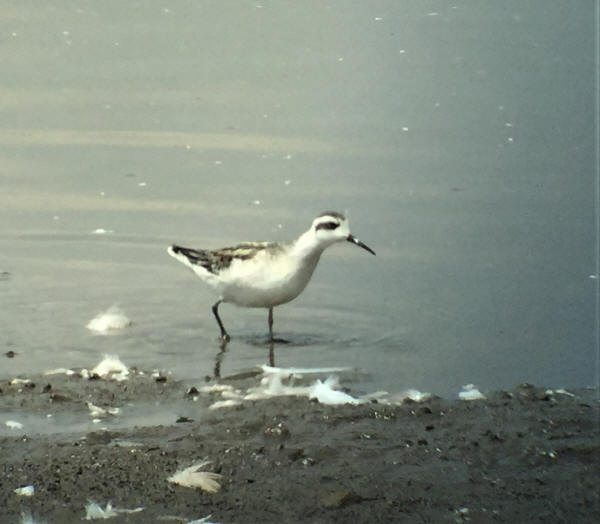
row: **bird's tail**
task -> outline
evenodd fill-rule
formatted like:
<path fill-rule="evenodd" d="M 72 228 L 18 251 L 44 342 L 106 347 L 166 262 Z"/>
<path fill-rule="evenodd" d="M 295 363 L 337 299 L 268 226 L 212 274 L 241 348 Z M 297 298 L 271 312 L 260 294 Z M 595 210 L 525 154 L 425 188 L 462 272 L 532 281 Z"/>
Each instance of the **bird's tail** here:
<path fill-rule="evenodd" d="M 198 250 L 175 245 L 170 245 L 167 250 L 168 254 L 195 271 L 199 270 L 199 266 L 206 269 L 209 262 L 208 252 L 204 250 Z"/>

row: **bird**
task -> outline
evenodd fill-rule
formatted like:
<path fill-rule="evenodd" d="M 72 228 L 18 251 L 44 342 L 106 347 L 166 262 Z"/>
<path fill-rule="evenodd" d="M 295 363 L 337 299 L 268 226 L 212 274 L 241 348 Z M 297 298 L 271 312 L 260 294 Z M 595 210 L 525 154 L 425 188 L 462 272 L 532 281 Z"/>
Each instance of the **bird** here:
<path fill-rule="evenodd" d="M 350 233 L 348 221 L 343 214 L 335 211 L 328 211 L 318 215 L 313 221 L 310 228 L 289 244 L 283 244 L 276 242 L 245 242 L 229 247 L 214 250 L 189 248 L 171 244 L 167 249 L 167 253 L 189 268 L 218 294 L 218 299 L 211 307 L 220 331 L 221 340 L 228 342 L 230 337 L 220 317 L 218 309 L 221 303 L 231 303 L 242 307 L 261 308 L 268 308 L 269 341 L 273 342 L 273 308 L 293 300 L 304 290 L 310 280 L 324 250 L 337 242 L 346 241 L 360 247 L 374 255 L 376 252 Z"/>

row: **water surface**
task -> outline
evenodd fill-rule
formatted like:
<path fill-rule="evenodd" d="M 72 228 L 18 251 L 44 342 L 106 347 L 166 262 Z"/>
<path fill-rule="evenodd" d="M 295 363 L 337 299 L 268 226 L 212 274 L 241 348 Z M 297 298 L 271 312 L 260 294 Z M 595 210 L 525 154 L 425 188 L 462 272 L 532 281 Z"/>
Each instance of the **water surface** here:
<path fill-rule="evenodd" d="M 0 377 L 38 372 L 51 367 L 93 366 L 106 353 L 117 354 L 129 365 L 170 370 L 186 379 L 211 374 L 218 349 L 210 291 L 165 252 L 171 241 L 198 247 L 218 247 L 246 240 L 290 240 L 308 228 L 315 215 L 331 208 L 348 214 L 353 232 L 377 252 L 377 258 L 346 244 L 326 252 L 307 290 L 296 301 L 275 310 L 275 331 L 293 343 L 275 348 L 277 364 L 288 366 L 352 365 L 362 371 L 352 386 L 359 390 L 416 388 L 454 397 L 462 384 L 473 382 L 485 391 L 527 381 L 555 387 L 592 384 L 596 381 L 595 294 L 597 290 L 594 148 L 594 33 L 592 1 L 566 7 L 564 2 L 542 0 L 529 2 L 241 2 L 62 2 L 56 5 L 26 2 L 4 5 L 0 49 L 4 71 L 0 83 L 0 272 L 0 344 L 18 355 L 0 360 Z M 266 311 L 222 306 L 222 316 L 233 337 L 222 366 L 224 375 L 265 362 Z M 89 319 L 117 303 L 134 323 L 116 336 L 95 336 L 85 328 Z"/>

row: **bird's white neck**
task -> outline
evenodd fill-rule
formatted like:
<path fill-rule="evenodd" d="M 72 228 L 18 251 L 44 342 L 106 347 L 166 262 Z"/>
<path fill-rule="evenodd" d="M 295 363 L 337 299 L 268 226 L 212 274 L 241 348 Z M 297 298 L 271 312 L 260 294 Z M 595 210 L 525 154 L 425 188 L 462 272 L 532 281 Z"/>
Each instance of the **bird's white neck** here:
<path fill-rule="evenodd" d="M 311 229 L 302 234 L 292 245 L 291 252 L 292 256 L 302 259 L 308 260 L 313 259 L 318 260 L 321 254 L 328 245 L 321 242 L 316 238 L 313 230 Z"/>

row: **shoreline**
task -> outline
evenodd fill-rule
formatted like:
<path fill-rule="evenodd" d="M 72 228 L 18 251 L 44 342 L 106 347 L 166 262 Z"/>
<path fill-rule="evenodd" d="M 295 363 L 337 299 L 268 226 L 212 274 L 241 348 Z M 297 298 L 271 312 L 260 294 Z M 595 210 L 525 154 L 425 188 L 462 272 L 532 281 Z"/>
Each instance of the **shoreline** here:
<path fill-rule="evenodd" d="M 92 500 L 105 509 L 109 501 L 115 509 L 138 511 L 117 513 L 112 522 L 189 522 L 211 515 L 212 522 L 462 522 L 511 522 L 540 520 L 546 522 L 597 522 L 600 518 L 600 495 L 597 488 L 600 447 L 598 427 L 599 405 L 596 390 L 584 389 L 552 391 L 526 384 L 509 391 L 497 391 L 480 400 L 448 400 L 433 396 L 423 401 L 405 400 L 397 405 L 376 400 L 331 406 L 296 395 L 249 400 L 227 407 L 208 409 L 232 392 L 255 389 L 263 376 L 255 373 L 193 385 L 169 376 L 134 373 L 126 380 L 91 379 L 62 375 L 32 377 L 34 385 L 0 383 L 0 412 L 5 416 L 27 414 L 34 420 L 86 417 L 96 420 L 79 432 L 28 433 L 27 424 L 0 437 L 2 472 L 0 479 L 0 522 L 21 522 L 22 514 L 31 515 L 33 522 L 58 523 L 80 522 L 86 515 L 85 506 Z M 205 459 L 211 462 L 200 469 L 219 474 L 220 491 L 213 493 L 168 482 L 170 476 Z M 120 425 L 119 421 L 140 410 L 159 422 L 149 425 Z M 33 496 L 17 495 L 14 489 L 34 485 Z"/>

